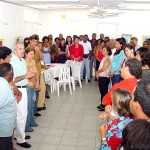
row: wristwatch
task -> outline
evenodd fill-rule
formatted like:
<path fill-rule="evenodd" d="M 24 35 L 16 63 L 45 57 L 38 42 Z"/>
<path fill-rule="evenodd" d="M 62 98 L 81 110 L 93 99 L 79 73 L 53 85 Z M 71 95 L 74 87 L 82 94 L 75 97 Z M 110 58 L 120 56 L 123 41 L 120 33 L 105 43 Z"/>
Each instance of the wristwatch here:
<path fill-rule="evenodd" d="M 101 138 L 101 142 L 102 142 L 106 141 L 106 138 Z"/>

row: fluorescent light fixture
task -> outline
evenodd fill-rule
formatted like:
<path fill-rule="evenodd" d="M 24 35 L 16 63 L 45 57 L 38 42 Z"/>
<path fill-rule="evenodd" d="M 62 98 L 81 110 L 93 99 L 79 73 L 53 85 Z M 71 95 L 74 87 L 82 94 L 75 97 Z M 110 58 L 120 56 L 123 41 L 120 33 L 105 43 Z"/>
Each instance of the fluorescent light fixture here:
<path fill-rule="evenodd" d="M 123 0 L 126 2 L 138 2 L 142 3 L 146 2 L 150 2 L 150 0 Z"/>
<path fill-rule="evenodd" d="M 66 7 L 70 7 L 70 5 L 65 5 L 57 4 L 59 5 L 55 4 L 52 4 L 47 6 L 49 8 L 58 8 L 62 7 L 62 8 Z"/>
<path fill-rule="evenodd" d="M 81 0 L 25 0 L 28 2 L 79 2 Z"/>

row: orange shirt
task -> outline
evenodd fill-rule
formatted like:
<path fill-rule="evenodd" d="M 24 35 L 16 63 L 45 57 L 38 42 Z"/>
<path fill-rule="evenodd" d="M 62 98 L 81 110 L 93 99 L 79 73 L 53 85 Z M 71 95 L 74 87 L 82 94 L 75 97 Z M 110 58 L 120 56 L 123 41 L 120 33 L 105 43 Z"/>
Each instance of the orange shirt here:
<path fill-rule="evenodd" d="M 137 79 L 135 78 L 130 78 L 128 79 L 123 80 L 118 83 L 114 84 L 114 86 L 112 86 L 112 87 L 109 91 L 104 97 L 103 100 L 106 106 L 107 105 L 111 105 L 112 103 L 111 97 L 111 93 L 116 89 L 119 88 L 129 91 L 131 94 L 132 92 L 136 86 L 137 84 Z"/>

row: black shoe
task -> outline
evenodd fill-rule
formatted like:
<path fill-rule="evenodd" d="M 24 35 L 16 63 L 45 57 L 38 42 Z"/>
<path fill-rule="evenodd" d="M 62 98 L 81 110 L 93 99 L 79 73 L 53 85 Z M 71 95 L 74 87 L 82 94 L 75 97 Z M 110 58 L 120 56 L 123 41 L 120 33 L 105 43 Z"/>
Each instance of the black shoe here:
<path fill-rule="evenodd" d="M 44 106 L 36 109 L 38 110 L 37 111 L 45 110 L 47 108 Z"/>
<path fill-rule="evenodd" d="M 37 113 L 33 115 L 36 116 L 38 117 L 42 115 L 38 113 Z"/>
<path fill-rule="evenodd" d="M 100 105 L 96 107 L 98 108 L 98 109 L 102 107 Z"/>
<path fill-rule="evenodd" d="M 50 97 L 51 96 L 47 96 L 46 94 L 45 98 L 49 99 Z"/>
<path fill-rule="evenodd" d="M 81 82 L 83 81 L 82 79 Z"/>
<path fill-rule="evenodd" d="M 91 82 L 89 79 L 88 82 Z"/>
<path fill-rule="evenodd" d="M 26 142 L 22 143 L 18 143 L 16 144 L 24 148 L 30 148 L 32 146 Z"/>
<path fill-rule="evenodd" d="M 30 135 L 26 135 L 25 137 L 26 141 L 27 139 L 31 139 L 31 136 Z"/>
<path fill-rule="evenodd" d="M 98 111 L 105 111 L 105 108 L 98 108 Z"/>
<path fill-rule="evenodd" d="M 85 79 L 85 77 L 82 78 Z"/>

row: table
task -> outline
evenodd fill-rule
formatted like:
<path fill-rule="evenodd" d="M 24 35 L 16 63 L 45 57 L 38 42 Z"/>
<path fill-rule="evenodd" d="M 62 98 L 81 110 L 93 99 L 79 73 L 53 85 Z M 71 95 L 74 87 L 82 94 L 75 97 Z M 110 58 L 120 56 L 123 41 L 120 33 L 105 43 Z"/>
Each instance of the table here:
<path fill-rule="evenodd" d="M 55 63 L 51 64 L 45 64 L 50 67 L 46 70 L 45 71 L 46 74 L 50 74 L 51 78 L 53 78 L 53 79 L 57 77 L 59 77 L 59 72 L 61 68 L 69 67 L 65 64 Z"/>

